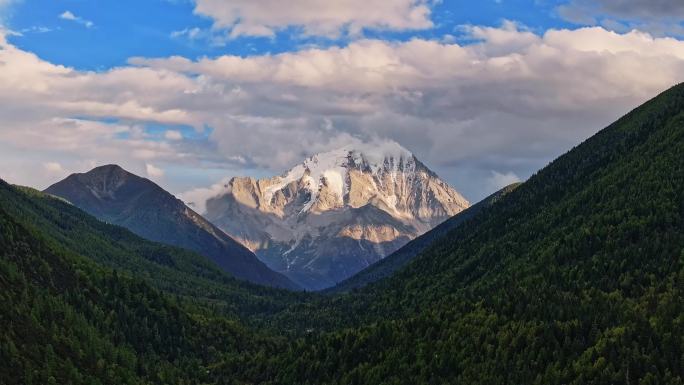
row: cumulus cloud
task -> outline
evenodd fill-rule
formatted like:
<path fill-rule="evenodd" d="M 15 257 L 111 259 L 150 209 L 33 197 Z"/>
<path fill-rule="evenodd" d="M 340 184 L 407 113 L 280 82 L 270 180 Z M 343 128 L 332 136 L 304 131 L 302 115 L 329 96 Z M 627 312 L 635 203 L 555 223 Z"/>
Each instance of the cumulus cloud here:
<path fill-rule="evenodd" d="M 373 138 L 392 139 L 405 146 L 474 202 L 494 190 L 493 169 L 505 177 L 525 177 L 632 108 L 684 78 L 684 42 L 670 38 L 657 38 L 639 31 L 620 34 L 599 27 L 570 30 L 551 30 L 539 36 L 509 21 L 499 28 L 472 26 L 462 27 L 473 44 L 461 45 L 445 41 L 415 39 L 404 42 L 359 39 L 344 47 L 310 48 L 288 53 L 245 57 L 229 56 L 191 60 L 179 56 L 159 59 L 133 58 L 129 65 L 102 72 L 79 71 L 47 62 L 0 39 L 0 119 L 0 150 L 4 158 L 18 159 L 29 151 L 50 152 L 51 159 L 74 171 L 85 160 L 101 163 L 122 162 L 132 170 L 147 174 L 147 164 L 158 168 L 183 167 L 195 176 L 211 170 L 215 181 L 247 169 L 276 175 L 314 153 Z M 191 126 L 207 137 L 203 140 L 190 139 L 172 129 L 160 136 L 145 132 L 145 123 Z M 168 173 L 165 178 L 173 193 L 191 189 Z M 44 182 L 27 171 L 18 182 L 40 185 Z M 10 167 L 0 167 L 0 172 L 11 172 Z M 195 180 L 194 187 L 203 187 Z"/>
<path fill-rule="evenodd" d="M 491 186 L 491 191 L 497 191 L 511 184 L 521 181 L 521 178 L 512 172 L 501 173 L 496 171 L 492 170 L 491 175 L 488 180 L 488 181 Z"/>
<path fill-rule="evenodd" d="M 153 179 L 158 179 L 164 176 L 165 174 L 164 170 L 149 163 L 147 163 L 146 166 L 146 170 L 147 176 Z"/>
<path fill-rule="evenodd" d="M 182 140 L 183 136 L 181 132 L 177 130 L 169 130 L 165 131 L 164 136 L 166 139 L 175 141 Z"/>
<path fill-rule="evenodd" d="M 278 172 L 297 162 L 304 154 L 326 149 L 356 137 L 367 138 L 378 135 L 398 140 L 451 179 L 457 187 L 466 186 L 471 196 L 490 188 L 489 172 L 511 162 L 517 175 L 526 175 L 631 108 L 682 79 L 684 45 L 676 39 L 658 39 L 639 31 L 620 35 L 597 27 L 575 30 L 553 30 L 539 36 L 506 23 L 502 28 L 469 27 L 468 32 L 480 42 L 469 47 L 417 39 L 403 43 L 391 43 L 374 40 L 360 40 L 344 48 L 312 49 L 298 52 L 245 58 L 230 56 L 194 61 L 178 58 L 159 60 L 133 59 L 136 65 L 211 78 L 213 84 L 222 84 L 228 114 L 214 124 L 213 138 L 223 153 L 242 153 L 258 164 Z M 466 173 L 455 170 L 472 167 L 479 170 Z M 255 149 L 248 153 L 243 148 Z"/>
<path fill-rule="evenodd" d="M 70 11 L 67 10 L 60 14 L 59 17 L 61 19 L 75 22 L 83 25 L 87 28 L 92 28 L 95 24 L 91 21 L 75 15 Z"/>
<path fill-rule="evenodd" d="M 243 35 L 272 37 L 277 31 L 290 27 L 300 28 L 306 35 L 337 36 L 341 33 L 359 34 L 364 29 L 398 30 L 423 29 L 433 26 L 430 17 L 430 3 L 426 0 L 338 0 L 334 1 L 300 0 L 283 1 L 275 0 L 236 0 L 228 2 L 221 0 L 196 0 L 195 13 L 211 18 L 214 22 L 213 29 L 229 31 L 230 36 L 235 37 Z"/>
<path fill-rule="evenodd" d="M 204 34 L 203 30 L 197 27 L 192 27 L 194 28 L 187 28 L 180 30 L 178 30 L 171 32 L 170 37 L 174 38 L 185 37 L 189 38 L 190 40 L 194 40 L 199 38 L 203 36 Z"/>
<path fill-rule="evenodd" d="M 60 163 L 56 162 L 45 162 L 47 163 L 43 163 L 43 167 L 47 172 L 57 174 L 61 174 L 65 172 L 63 167 L 62 167 Z"/>
<path fill-rule="evenodd" d="M 226 192 L 228 187 L 230 178 L 226 178 L 208 187 L 198 187 L 179 194 L 179 198 L 195 211 L 201 214 L 205 214 L 206 210 L 206 203 L 208 199 L 218 196 Z"/>

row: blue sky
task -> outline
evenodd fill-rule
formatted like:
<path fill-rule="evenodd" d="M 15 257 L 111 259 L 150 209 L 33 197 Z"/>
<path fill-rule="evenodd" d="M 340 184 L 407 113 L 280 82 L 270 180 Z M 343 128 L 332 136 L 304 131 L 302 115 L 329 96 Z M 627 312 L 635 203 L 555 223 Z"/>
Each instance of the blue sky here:
<path fill-rule="evenodd" d="M 41 188 L 73 172 L 83 172 L 99 164 L 114 163 L 152 179 L 182 197 L 237 175 L 265 176 L 279 174 L 314 153 L 356 143 L 391 140 L 405 147 L 474 202 L 508 183 L 525 179 L 544 165 L 639 104 L 684 79 L 684 3 L 680 0 L 344 0 L 230 0 L 0 0 L 0 178 Z"/>
<path fill-rule="evenodd" d="M 174 32 L 195 28 L 209 30 L 213 24 L 209 17 L 193 14 L 194 4 L 187 0 L 105 0 L 101 1 L 75 0 L 58 0 L 52 1 L 24 0 L 12 6 L 7 24 L 9 28 L 22 34 L 9 39 L 20 48 L 30 51 L 51 62 L 88 70 L 104 70 L 112 67 L 125 65 L 131 56 L 162 57 L 177 55 L 192 58 L 228 54 L 244 56 L 291 51 L 310 45 L 346 45 L 350 38 L 303 37 L 297 33 L 297 27 L 292 27 L 280 32 L 274 37 L 243 37 L 217 44 L 204 39 L 194 40 L 184 37 L 171 37 Z M 515 20 L 535 31 L 542 32 L 550 28 L 565 28 L 574 25 L 560 18 L 556 10 L 558 2 L 534 0 L 486 0 L 480 1 L 446 0 L 432 6 L 432 17 L 435 27 L 426 30 L 382 31 L 370 29 L 363 32 L 366 37 L 387 40 L 407 40 L 413 38 L 439 39 L 447 35 L 458 37 L 461 33 L 459 26 L 467 24 L 497 26 L 504 20 Z M 91 28 L 81 23 L 59 17 L 65 12 L 71 12 L 74 16 L 93 23 Z"/>

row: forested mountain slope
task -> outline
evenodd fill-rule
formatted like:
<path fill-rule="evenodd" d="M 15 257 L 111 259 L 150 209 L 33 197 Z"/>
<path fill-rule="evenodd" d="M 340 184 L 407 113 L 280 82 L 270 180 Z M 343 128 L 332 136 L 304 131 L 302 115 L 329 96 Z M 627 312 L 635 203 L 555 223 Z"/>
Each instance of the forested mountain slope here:
<path fill-rule="evenodd" d="M 252 284 L 230 277 L 205 257 L 189 251 L 148 241 L 132 233 L 127 229 L 102 222 L 61 199 L 27 188 L 10 186 L 0 180 L 0 205 L 8 215 L 35 229 L 39 234 L 71 255 L 82 255 L 105 267 L 118 270 L 145 280 L 157 288 L 194 302 L 210 303 L 225 314 L 239 316 L 252 315 L 264 312 L 269 313 L 280 308 L 298 294 Z"/>
<path fill-rule="evenodd" d="M 541 384 L 682 383 L 684 340 L 684 89 L 680 84 L 632 112 L 550 164 L 469 223 L 452 231 L 391 278 L 372 284 L 352 295 L 336 296 L 314 305 L 300 305 L 281 315 L 287 322 L 331 330 L 343 325 L 354 327 L 305 339 L 286 360 L 289 370 L 274 372 L 274 376 L 300 383 L 460 383 L 477 384 L 510 383 Z"/>
<path fill-rule="evenodd" d="M 368 284 L 388 277 L 408 263 L 433 243 L 443 237 L 456 228 L 462 225 L 479 213 L 484 209 L 488 208 L 502 197 L 515 189 L 520 183 L 514 183 L 492 194 L 476 204 L 453 216 L 426 233 L 411 241 L 390 255 L 356 274 L 348 279 L 325 291 L 327 293 L 336 293 L 348 291 L 368 285 Z"/>
<path fill-rule="evenodd" d="M 366 384 L 684 384 L 684 104 L 684 86 L 677 86 L 645 104 L 550 164 L 520 186 L 430 246 L 394 275 L 348 294 L 320 297 L 269 290 L 262 293 L 267 315 L 256 319 L 293 337 L 280 338 L 217 316 L 201 295 L 196 303 L 189 302 L 190 288 L 180 302 L 140 280 L 133 268 L 122 277 L 94 265 L 90 259 L 108 264 L 96 251 L 80 250 L 57 236 L 79 226 L 79 221 L 61 217 L 62 206 L 48 213 L 54 217 L 47 229 L 33 219 L 45 207 L 31 208 L 35 200 L 0 183 L 4 199 L 0 207 L 0 280 L 3 305 L 0 315 L 5 328 L 0 344 L 0 377 L 21 383 L 93 383 Z M 164 283 L 147 280 L 159 288 Z"/>
<path fill-rule="evenodd" d="M 32 218 L 32 210 L 46 208 L 39 205 L 30 208 L 36 200 L 0 181 L 0 297 L 2 304 L 0 308 L 0 383 L 28 385 L 63 384 L 184 384 L 214 382 L 207 363 L 219 361 L 226 363 L 244 361 L 253 354 L 281 343 L 275 338 L 264 339 L 247 331 L 235 322 L 211 316 L 208 312 L 190 314 L 177 298 L 163 295 L 139 278 L 99 267 L 88 258 L 74 252 L 62 242 L 46 234 L 45 229 Z M 25 218 L 14 216 L 15 209 L 30 214 Z M 61 224 L 66 228 L 77 224 L 67 219 Z M 174 259 L 169 255 L 169 264 L 180 262 L 181 257 Z M 92 238 L 85 237 L 84 242 L 91 244 Z M 61 216 L 61 212 L 53 211 L 54 215 Z M 209 272 L 216 267 L 205 267 Z"/>

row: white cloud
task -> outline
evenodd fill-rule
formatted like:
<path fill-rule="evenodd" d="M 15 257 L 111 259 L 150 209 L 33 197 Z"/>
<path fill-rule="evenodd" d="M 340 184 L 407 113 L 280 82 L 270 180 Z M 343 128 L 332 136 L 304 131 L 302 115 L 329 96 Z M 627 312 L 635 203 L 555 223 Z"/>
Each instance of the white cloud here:
<path fill-rule="evenodd" d="M 62 19 L 67 20 L 71 20 L 73 21 L 77 20 L 76 16 L 71 12 L 70 11 L 66 11 L 59 15 L 59 17 Z"/>
<path fill-rule="evenodd" d="M 75 15 L 70 11 L 67 10 L 60 14 L 59 17 L 61 19 L 75 22 L 83 25 L 87 28 L 92 28 L 95 24 L 91 21 Z"/>
<path fill-rule="evenodd" d="M 195 211 L 203 215 L 206 211 L 206 203 L 209 198 L 215 197 L 225 192 L 228 187 L 229 178 L 224 178 L 219 182 L 214 184 L 207 188 L 203 187 L 192 189 L 181 194 L 179 194 L 179 198 Z"/>
<path fill-rule="evenodd" d="M 147 163 L 146 166 L 146 170 L 147 176 L 154 179 L 158 179 L 164 176 L 165 174 L 164 170 L 160 168 L 154 166 L 153 164 Z"/>
<path fill-rule="evenodd" d="M 120 163 L 131 171 L 147 174 L 147 165 L 171 165 L 189 170 L 192 175 L 212 174 L 215 181 L 245 169 L 278 174 L 312 153 L 371 138 L 390 138 L 402 144 L 474 201 L 492 191 L 492 169 L 523 178 L 632 108 L 684 78 L 684 41 L 654 37 L 643 32 L 613 33 L 598 27 L 573 30 L 551 30 L 539 36 L 509 22 L 500 28 L 468 27 L 464 30 L 477 42 L 466 46 L 418 38 L 404 43 L 362 39 L 343 47 L 311 48 L 282 54 L 245 57 L 225 56 L 194 61 L 179 57 L 160 59 L 133 58 L 130 65 L 102 72 L 88 72 L 51 64 L 6 42 L 0 34 L 0 120 L 0 152 L 4 163 L 20 164 L 27 172 L 16 176 L 18 183 L 45 185 L 44 175 L 30 171 L 44 162 L 58 162 L 68 170 L 82 170 L 85 160 L 95 163 Z M 147 123 L 190 126 L 209 135 L 206 142 L 189 139 L 168 129 L 163 136 L 146 134 L 143 125 Z M 169 172 L 165 178 L 173 192 L 184 191 L 200 182 L 179 181 Z M 19 162 L 32 156 L 40 160 L 36 162 Z"/>
<path fill-rule="evenodd" d="M 170 35 L 173 39 L 174 38 L 186 37 L 192 40 L 202 37 L 205 33 L 199 28 L 196 27 L 192 28 L 186 28 L 182 30 L 173 31 Z"/>
<path fill-rule="evenodd" d="M 176 141 L 184 139 L 183 138 L 183 136 L 181 132 L 177 130 L 166 130 L 164 134 L 165 139 L 170 140 Z"/>
<path fill-rule="evenodd" d="M 357 41 L 344 48 L 314 49 L 272 56 L 242 57 L 227 56 L 193 62 L 180 58 L 161 60 L 132 60 L 138 65 L 203 76 L 221 91 L 224 103 L 212 102 L 226 107 L 226 114 L 211 125 L 217 129 L 213 137 L 224 153 L 242 153 L 261 165 L 278 171 L 295 162 L 306 152 L 318 150 L 353 136 L 368 137 L 377 133 L 395 138 L 434 164 L 484 163 L 483 152 L 517 157 L 521 167 L 535 167 L 596 130 L 632 107 L 682 79 L 684 43 L 673 39 L 656 39 L 644 33 L 615 34 L 599 28 L 550 31 L 541 37 L 506 24 L 502 29 L 473 27 L 469 30 L 481 43 L 466 47 L 416 39 L 405 43 L 391 43 L 374 40 Z M 324 127 L 331 121 L 338 130 L 331 135 Z"/>
<path fill-rule="evenodd" d="M 510 172 L 502 173 L 492 170 L 491 175 L 488 180 L 488 181 L 491 186 L 491 191 L 497 191 L 504 187 L 517 182 L 521 182 L 521 178 L 514 173 L 515 172 Z"/>
<path fill-rule="evenodd" d="M 486 49 L 486 52 L 481 52 L 489 56 L 501 56 L 515 53 L 532 45 L 537 44 L 541 41 L 541 37 L 529 31 L 524 27 L 513 21 L 508 20 L 504 20 L 501 27 L 488 27 L 468 25 L 459 27 L 465 34 L 464 38 L 487 43 L 480 46 L 481 49 Z"/>
<path fill-rule="evenodd" d="M 57 162 L 45 162 L 47 163 L 43 163 L 43 166 L 46 171 L 50 173 L 57 174 L 63 174 L 65 171 L 61 164 Z"/>
<path fill-rule="evenodd" d="M 51 28 L 43 26 L 30 26 L 32 27 L 22 29 L 20 32 L 21 34 L 28 33 L 38 33 L 36 34 L 42 33 L 46 33 L 54 31 Z"/>
<path fill-rule="evenodd" d="M 42 164 L 42 169 L 38 168 L 34 165 L 32 165 L 32 168 L 36 168 L 35 175 L 50 181 L 55 180 L 59 180 L 65 178 L 69 173 L 62 165 L 61 163 L 54 161 L 43 161 Z M 18 170 L 22 170 L 21 166 Z M 36 162 L 36 159 L 31 161 Z M 37 164 L 40 164 L 39 160 Z"/>
<path fill-rule="evenodd" d="M 305 35 L 336 36 L 342 33 L 358 34 L 365 29 L 388 30 L 410 30 L 430 28 L 433 24 L 430 19 L 430 3 L 426 0 L 337 0 L 333 1 L 303 0 L 282 1 L 278 0 L 234 0 L 229 2 L 221 0 L 196 0 L 195 13 L 209 17 L 214 20 L 214 30 L 228 30 L 232 37 L 243 35 L 258 36 L 273 36 L 277 31 L 290 27 L 300 27 Z"/>

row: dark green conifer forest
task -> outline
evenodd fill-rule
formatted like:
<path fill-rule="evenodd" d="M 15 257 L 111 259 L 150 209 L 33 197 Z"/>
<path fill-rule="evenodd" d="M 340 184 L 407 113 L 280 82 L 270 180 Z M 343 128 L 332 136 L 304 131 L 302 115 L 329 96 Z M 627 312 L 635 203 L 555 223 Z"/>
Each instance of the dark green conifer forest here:
<path fill-rule="evenodd" d="M 0 182 L 0 384 L 607 384 L 684 384 L 684 87 L 680 84 L 633 111 L 556 160 L 515 189 L 435 241 L 395 274 L 361 288 L 338 294 L 295 293 L 260 287 L 230 278 L 198 254 L 146 241 L 123 229 L 102 223 L 57 198 Z"/>

